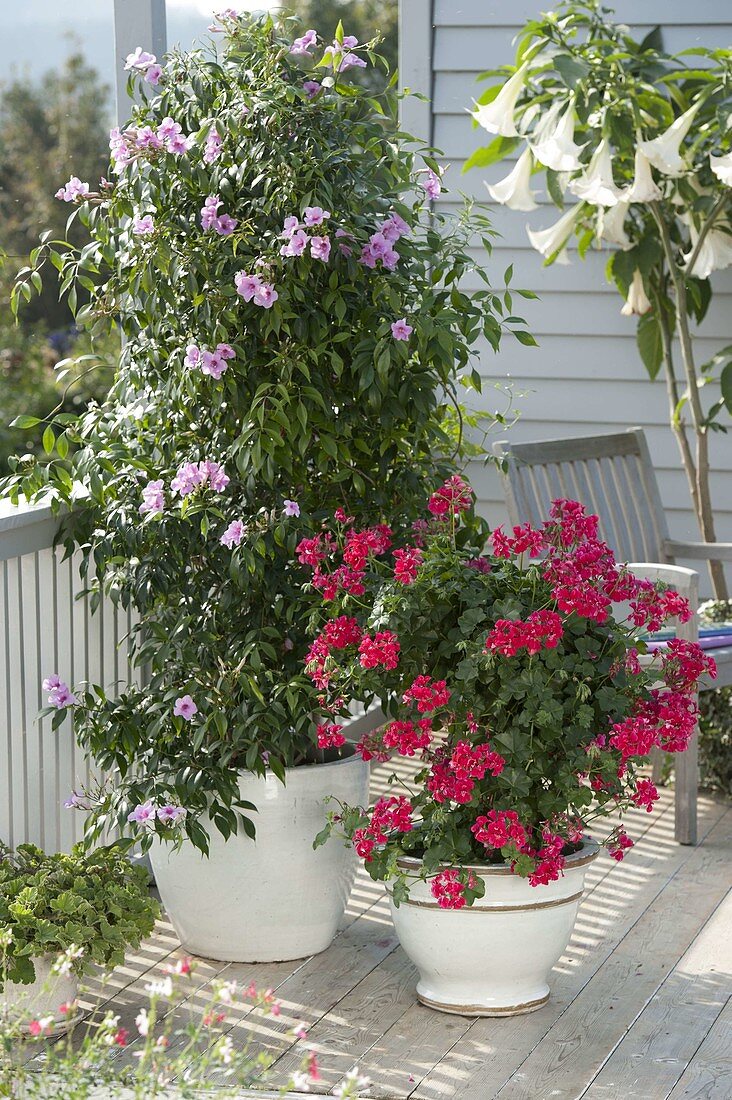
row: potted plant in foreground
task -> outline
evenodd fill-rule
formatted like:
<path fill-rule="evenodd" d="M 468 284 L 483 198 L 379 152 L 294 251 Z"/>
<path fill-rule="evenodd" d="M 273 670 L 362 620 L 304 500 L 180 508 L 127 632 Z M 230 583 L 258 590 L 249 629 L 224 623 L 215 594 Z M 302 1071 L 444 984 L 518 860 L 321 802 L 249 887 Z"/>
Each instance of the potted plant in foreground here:
<path fill-rule="evenodd" d="M 120 847 L 100 847 L 85 855 L 79 845 L 71 853 L 47 855 L 34 845 L 20 845 L 15 852 L 0 844 L 0 1012 L 44 1021 L 41 1030 L 47 1034 L 61 1034 L 80 1019 L 75 1007 L 79 976 L 94 965 L 110 968 L 123 964 L 127 948 L 137 949 L 143 939 L 152 932 L 160 907 L 149 894 L 145 870 L 131 865 Z"/>
<path fill-rule="evenodd" d="M 505 325 L 532 343 L 510 308 L 510 294 L 459 289 L 472 264 L 467 249 L 472 227 L 451 217 L 447 234 L 426 207 L 441 189 L 435 160 L 389 128 L 390 93 L 377 97 L 348 83 L 348 72 L 372 60 L 372 53 L 339 30 L 325 49 L 312 31 L 293 41 L 269 18 L 239 17 L 230 11 L 220 16 L 223 50 L 173 53 L 162 67 L 141 50 L 127 60 L 143 97 L 128 126 L 111 134 L 114 180 L 95 189 L 73 178 L 58 194 L 88 226 L 93 241 L 81 253 L 46 240 L 16 284 L 16 303 L 36 289 L 48 262 L 61 268 L 63 289 L 89 297 L 77 317 L 102 332 L 116 319 L 126 336 L 118 375 L 107 402 L 78 419 L 52 417 L 45 433 L 47 463 L 20 462 L 7 488 L 13 498 L 46 496 L 71 510 L 63 538 L 84 556 L 89 585 L 139 613 L 135 660 L 150 670 L 144 688 L 49 683 L 51 705 L 73 713 L 78 739 L 114 780 L 106 789 L 73 796 L 93 813 L 90 838 L 111 821 L 149 849 L 165 906 L 187 950 L 220 959 L 256 961 L 296 958 L 324 949 L 334 935 L 356 866 L 338 843 L 313 853 L 311 840 L 326 819 L 322 799 L 329 791 L 354 802 L 365 799 L 367 767 L 352 751 L 329 749 L 318 732 L 318 693 L 303 672 L 308 617 L 320 594 L 303 588 L 293 550 L 340 507 L 377 527 L 389 515 L 395 540 L 416 516 L 426 485 L 450 470 L 449 456 L 460 446 L 449 417 L 460 372 L 481 383 L 471 365 L 472 345 L 482 336 L 497 348 Z M 353 562 L 345 573 L 357 585 Z"/>
<path fill-rule="evenodd" d="M 498 1016 L 533 1011 L 548 999 L 547 975 L 570 939 L 586 868 L 599 851 L 587 832 L 594 819 L 635 806 L 652 807 L 659 794 L 638 770 L 655 744 L 673 753 L 685 750 L 696 721 L 695 688 L 699 675 L 715 665 L 696 644 L 674 639 L 647 667 L 638 657 L 647 649 L 641 635 L 671 618 L 689 619 L 689 605 L 675 592 L 635 578 L 597 538 L 597 520 L 572 501 L 555 501 L 543 529 L 493 530 L 490 555 L 477 557 L 459 547 L 461 517 L 472 508 L 472 490 L 455 476 L 429 499 L 429 519 L 419 524 L 413 546 L 397 550 L 389 562 L 372 549 L 363 597 L 340 591 L 329 605 L 330 615 L 311 647 L 306 668 L 335 716 L 350 693 L 378 695 L 391 721 L 358 746 L 363 758 L 415 757 L 417 775 L 411 784 L 394 774 L 390 792 L 369 810 L 341 803 L 317 841 L 324 842 L 336 831 L 353 845 L 373 878 L 387 882 L 395 926 L 403 946 L 420 971 L 417 994 L 424 1004 L 457 1014 Z M 334 578 L 363 534 L 344 524 L 320 540 L 319 579 Z M 633 842 L 619 825 L 605 841 L 611 855 L 620 860 Z M 626 604 L 627 617 L 613 609 Z"/>

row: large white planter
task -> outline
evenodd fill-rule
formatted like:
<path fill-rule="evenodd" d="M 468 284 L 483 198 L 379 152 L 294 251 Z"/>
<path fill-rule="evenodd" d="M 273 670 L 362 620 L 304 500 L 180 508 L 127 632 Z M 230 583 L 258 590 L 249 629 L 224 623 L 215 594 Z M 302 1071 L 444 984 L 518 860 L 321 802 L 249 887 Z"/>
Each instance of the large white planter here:
<path fill-rule="evenodd" d="M 369 765 L 355 754 L 330 763 L 308 765 L 287 769 L 285 786 L 269 771 L 264 778 L 244 771 L 239 782 L 242 797 L 257 806 L 255 842 L 241 832 L 225 841 L 215 827 L 210 827 L 210 854 L 207 859 L 187 840 L 179 850 L 156 840 L 149 854 L 162 902 L 185 949 L 194 954 L 225 961 L 258 962 L 284 961 L 318 953 L 328 947 L 334 937 L 354 880 L 357 862 L 354 852 L 334 837 L 315 851 L 312 842 L 327 820 L 326 796 L 332 795 L 351 805 L 367 804 Z"/>
<path fill-rule="evenodd" d="M 81 1013 L 66 1014 L 59 1011 L 61 1006 L 76 1001 L 78 994 L 78 978 L 73 973 L 68 975 L 53 974 L 51 969 L 56 957 L 50 955 L 33 958 L 36 977 L 32 984 L 6 983 L 0 996 L 11 1020 L 22 1020 L 21 1030 L 27 1034 L 29 1021 L 51 1016 L 54 1020 L 44 1034 L 57 1036 L 65 1033 L 73 1027 L 81 1017 Z"/>
<path fill-rule="evenodd" d="M 416 992 L 421 1003 L 448 1013 L 473 1016 L 508 1016 L 535 1011 L 549 998 L 548 975 L 569 942 L 583 890 L 586 867 L 598 855 L 598 844 L 586 840 L 582 850 L 568 857 L 563 878 L 545 886 L 531 887 L 527 880 L 512 874 L 507 866 L 474 866 L 469 869 L 485 881 L 485 896 L 460 910 L 441 909 L 431 894 L 429 882 L 416 881 L 410 885 L 410 899 L 396 908 L 392 902 L 392 917 L 401 945 L 420 973 Z M 421 863 L 416 859 L 403 859 L 400 866 L 417 871 Z"/>

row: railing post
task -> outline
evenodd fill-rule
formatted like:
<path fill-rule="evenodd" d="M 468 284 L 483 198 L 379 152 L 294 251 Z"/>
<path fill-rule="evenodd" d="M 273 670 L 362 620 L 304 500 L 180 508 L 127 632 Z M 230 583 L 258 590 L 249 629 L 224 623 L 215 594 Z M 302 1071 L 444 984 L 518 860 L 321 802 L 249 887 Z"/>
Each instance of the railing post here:
<path fill-rule="evenodd" d="M 120 125 L 129 117 L 130 103 L 126 87 L 128 74 L 124 70 L 124 63 L 126 56 L 139 46 L 160 58 L 167 48 L 166 35 L 166 7 L 165 0 L 114 0 L 114 43 L 116 64 L 115 73 L 116 121 Z"/>

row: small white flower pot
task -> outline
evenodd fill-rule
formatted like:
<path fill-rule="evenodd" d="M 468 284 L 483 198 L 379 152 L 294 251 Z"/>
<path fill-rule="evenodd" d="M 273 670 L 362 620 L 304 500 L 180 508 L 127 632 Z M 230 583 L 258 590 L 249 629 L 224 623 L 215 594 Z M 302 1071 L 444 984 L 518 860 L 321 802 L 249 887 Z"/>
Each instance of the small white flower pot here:
<path fill-rule="evenodd" d="M 81 1018 L 81 1013 L 66 1014 L 60 1011 L 61 1006 L 76 1001 L 78 996 L 78 977 L 73 973 L 66 975 L 51 973 L 56 956 L 33 957 L 36 976 L 35 981 L 29 984 L 7 982 L 0 995 L 11 1020 L 20 1020 L 22 1034 L 30 1034 L 29 1023 L 34 1020 L 52 1017 L 52 1023 L 42 1034 L 50 1036 L 60 1036 L 69 1031 Z"/>
<path fill-rule="evenodd" d="M 367 804 L 369 765 L 354 753 L 331 763 L 307 765 L 287 769 L 285 786 L 269 770 L 263 778 L 243 771 L 239 784 L 242 797 L 257 806 L 255 842 L 241 832 L 225 840 L 213 825 L 210 829 L 210 856 L 206 858 L 187 840 L 179 850 L 156 840 L 149 853 L 161 899 L 184 948 L 193 954 L 226 961 L 247 962 L 290 961 L 323 951 L 333 940 L 350 892 L 358 865 L 354 852 L 335 837 L 315 851 L 312 842 L 327 820 L 326 796 L 332 795 L 351 805 Z"/>
<path fill-rule="evenodd" d="M 410 882 L 410 899 L 396 908 L 392 902 L 392 917 L 402 947 L 420 972 L 416 995 L 424 1005 L 449 1013 L 471 1016 L 510 1016 L 535 1011 L 549 999 L 548 975 L 569 942 L 583 890 L 586 867 L 596 858 L 599 848 L 595 842 L 586 840 L 582 849 L 567 858 L 564 877 L 545 886 L 531 887 L 527 880 L 513 874 L 506 865 L 470 867 L 471 872 L 485 881 L 485 896 L 459 910 L 441 909 L 431 893 L 430 882 Z M 406 870 L 419 871 L 420 860 L 403 858 L 399 864 Z"/>

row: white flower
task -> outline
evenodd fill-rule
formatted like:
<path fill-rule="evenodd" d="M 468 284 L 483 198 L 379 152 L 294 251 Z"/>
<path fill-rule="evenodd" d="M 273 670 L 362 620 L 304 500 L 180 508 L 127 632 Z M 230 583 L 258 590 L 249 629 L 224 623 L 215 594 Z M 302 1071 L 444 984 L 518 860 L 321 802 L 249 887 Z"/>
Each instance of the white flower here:
<path fill-rule="evenodd" d="M 732 152 L 723 156 L 717 157 L 710 154 L 710 166 L 712 171 L 722 183 L 732 187 Z"/>
<path fill-rule="evenodd" d="M 706 234 L 692 269 L 687 273 L 701 279 L 706 279 L 714 270 L 721 270 L 732 265 L 732 234 L 717 228 L 712 228 Z M 688 266 L 700 235 L 692 225 L 690 229 L 691 248 L 683 257 Z"/>
<path fill-rule="evenodd" d="M 606 207 L 611 207 L 616 204 L 622 195 L 622 191 L 614 182 L 612 168 L 612 160 L 608 143 L 603 139 L 597 147 L 584 173 L 569 183 L 569 190 L 577 196 L 594 205 Z"/>
<path fill-rule="evenodd" d="M 234 1047 L 233 1042 L 230 1036 L 223 1036 L 217 1045 L 216 1050 L 216 1054 L 225 1065 L 231 1064 L 234 1056 Z"/>
<path fill-rule="evenodd" d="M 623 196 L 625 201 L 630 203 L 634 202 L 645 203 L 657 200 L 662 197 L 662 193 L 652 176 L 651 163 L 639 145 L 635 153 L 634 181 Z"/>
<path fill-rule="evenodd" d="M 532 144 L 534 155 L 539 163 L 556 171 L 573 171 L 582 167 L 578 156 L 584 147 L 574 143 L 574 129 L 577 118 L 571 101 L 563 115 L 558 117 L 559 107 L 551 108 L 547 119 L 539 125 Z"/>
<path fill-rule="evenodd" d="M 150 1020 L 146 1009 L 142 1008 L 134 1020 L 139 1034 L 144 1037 L 148 1035 L 150 1024 Z"/>
<path fill-rule="evenodd" d="M 237 985 L 236 981 L 221 981 L 213 983 L 213 990 L 216 997 L 222 1004 L 228 1005 L 232 1005 L 237 989 Z"/>
<path fill-rule="evenodd" d="M 509 137 L 517 136 L 518 132 L 515 125 L 514 118 L 515 105 L 521 93 L 529 67 L 529 62 L 525 62 L 503 86 L 497 96 L 489 103 L 478 105 L 472 113 L 473 117 L 487 132 Z"/>
<path fill-rule="evenodd" d="M 599 209 L 597 224 L 597 238 L 618 246 L 625 251 L 632 247 L 632 242 L 625 231 L 624 224 L 630 205 L 628 201 L 624 199 L 617 202 L 613 207 Z"/>
<path fill-rule="evenodd" d="M 645 292 L 642 276 L 639 270 L 635 269 L 632 282 L 630 287 L 626 301 L 621 310 L 621 314 L 625 316 L 630 316 L 634 314 L 641 315 L 645 314 L 652 308 L 652 304 L 648 298 Z"/>
<path fill-rule="evenodd" d="M 67 976 L 71 973 L 73 962 L 82 957 L 84 953 L 84 949 L 72 943 L 62 954 L 58 956 L 52 966 L 52 973 L 63 976 Z"/>
<path fill-rule="evenodd" d="M 530 189 L 530 180 L 532 164 L 532 157 L 531 150 L 527 147 L 518 160 L 512 171 L 498 183 L 491 185 L 486 184 L 487 190 L 495 201 L 513 210 L 530 211 L 537 208 L 537 204 L 534 200 L 535 193 Z"/>
<path fill-rule="evenodd" d="M 161 980 L 151 982 L 145 985 L 145 991 L 152 997 L 159 997 L 168 998 L 172 996 L 173 990 L 173 985 L 171 977 L 167 976 Z"/>
<path fill-rule="evenodd" d="M 301 1092 L 310 1092 L 310 1076 L 306 1073 L 301 1071 L 297 1071 L 292 1075 L 291 1082 L 291 1087 Z"/>
<path fill-rule="evenodd" d="M 541 253 L 546 259 L 562 251 L 572 234 L 584 206 L 584 202 L 579 202 L 571 208 L 552 226 L 544 230 L 533 230 L 527 227 L 528 235 L 531 245 Z M 563 258 L 565 263 L 567 258 Z"/>
<path fill-rule="evenodd" d="M 360 1090 L 365 1089 L 370 1085 L 370 1079 L 359 1074 L 358 1066 L 355 1066 L 346 1074 L 342 1083 L 333 1090 L 333 1096 L 337 1098 L 352 1097 L 357 1095 Z"/>
<path fill-rule="evenodd" d="M 665 174 L 675 176 L 682 173 L 686 165 L 680 151 L 680 147 L 692 124 L 701 103 L 697 103 L 677 118 L 669 128 L 654 139 L 641 142 L 639 148 L 655 168 Z"/>

